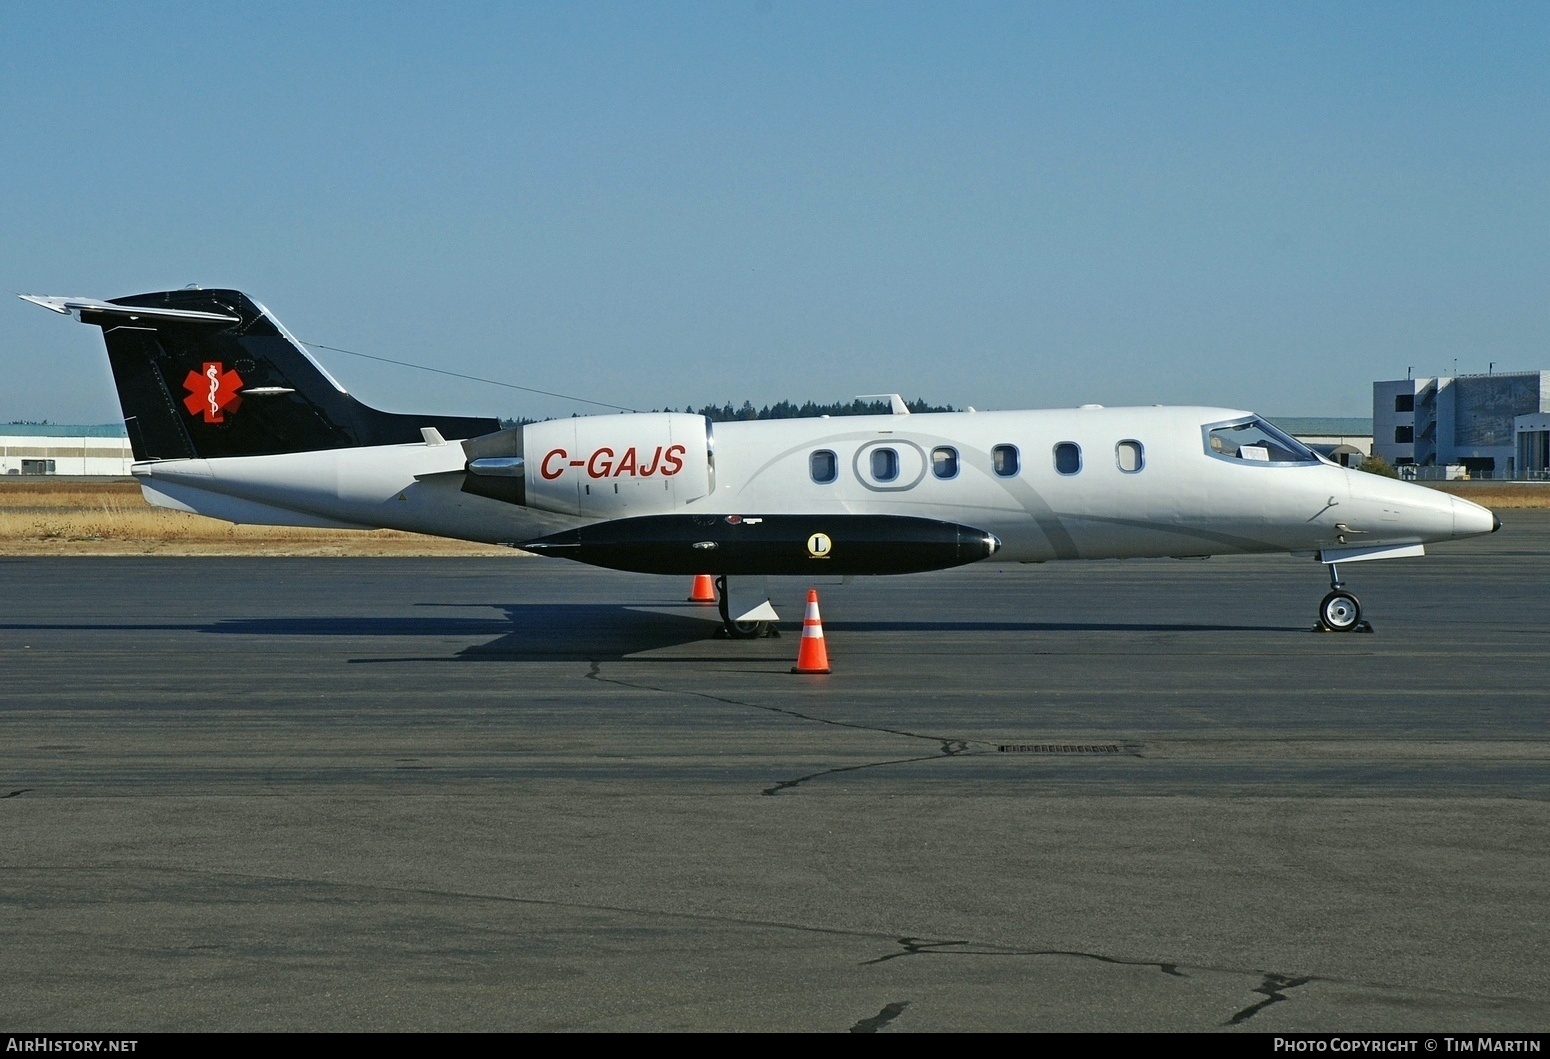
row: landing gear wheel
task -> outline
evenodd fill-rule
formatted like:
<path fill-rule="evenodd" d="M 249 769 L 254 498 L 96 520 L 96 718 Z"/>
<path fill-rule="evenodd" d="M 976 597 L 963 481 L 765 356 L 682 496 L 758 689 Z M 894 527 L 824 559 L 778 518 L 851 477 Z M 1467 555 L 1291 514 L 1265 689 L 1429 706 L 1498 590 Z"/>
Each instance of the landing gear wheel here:
<path fill-rule="evenodd" d="M 753 639 L 762 638 L 779 634 L 771 630 L 771 621 L 734 621 L 730 618 L 726 576 L 718 576 L 715 580 L 718 604 L 723 626 L 722 635 L 729 639 Z"/>
<path fill-rule="evenodd" d="M 1361 622 L 1361 609 L 1359 601 L 1353 594 L 1344 590 L 1334 590 L 1325 596 L 1319 607 L 1319 619 L 1324 628 L 1336 632 L 1347 632 L 1355 630 Z"/>
<path fill-rule="evenodd" d="M 746 622 L 724 622 L 723 627 L 729 639 L 753 639 L 762 638 L 770 635 L 770 621 L 748 621 Z"/>

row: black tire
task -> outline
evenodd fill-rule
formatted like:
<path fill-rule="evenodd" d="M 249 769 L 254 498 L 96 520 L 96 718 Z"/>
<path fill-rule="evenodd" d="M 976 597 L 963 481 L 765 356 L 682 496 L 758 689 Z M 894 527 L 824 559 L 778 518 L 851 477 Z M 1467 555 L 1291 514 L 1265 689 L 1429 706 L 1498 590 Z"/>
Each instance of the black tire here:
<path fill-rule="evenodd" d="M 755 639 L 767 636 L 770 623 L 766 621 L 754 621 L 734 622 L 728 621 L 723 624 L 729 639 Z"/>
<path fill-rule="evenodd" d="M 1352 593 L 1342 590 L 1334 590 L 1325 596 L 1319 607 L 1319 619 L 1324 628 L 1337 632 L 1348 632 L 1354 630 L 1361 622 L 1361 607 L 1358 599 Z"/>

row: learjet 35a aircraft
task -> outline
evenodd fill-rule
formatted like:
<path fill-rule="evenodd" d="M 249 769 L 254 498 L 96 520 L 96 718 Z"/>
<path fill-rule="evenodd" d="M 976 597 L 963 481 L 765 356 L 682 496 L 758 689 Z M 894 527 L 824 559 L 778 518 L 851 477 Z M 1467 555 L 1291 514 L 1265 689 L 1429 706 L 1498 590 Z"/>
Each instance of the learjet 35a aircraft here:
<path fill-rule="evenodd" d="M 354 400 L 263 306 L 234 290 L 187 289 L 102 300 L 27 295 L 23 298 L 102 329 L 144 495 L 151 503 L 238 523 L 339 528 L 390 528 L 496 544 L 615 569 L 664 574 L 715 574 L 724 626 L 732 637 L 758 636 L 777 618 L 766 589 L 767 576 L 888 574 L 937 570 L 995 557 L 1012 562 L 1265 553 L 1306 554 L 1329 566 L 1331 589 L 1318 606 L 1319 627 L 1335 632 L 1364 628 L 1359 602 L 1339 578 L 1337 563 L 1421 555 L 1425 544 L 1494 532 L 1500 521 L 1481 506 L 1430 489 L 1336 466 L 1251 412 L 1209 407 L 1151 407 L 910 414 L 896 397 L 887 415 L 716 423 L 688 413 L 632 413 L 568 418 L 504 429 L 496 419 L 386 413 Z"/>

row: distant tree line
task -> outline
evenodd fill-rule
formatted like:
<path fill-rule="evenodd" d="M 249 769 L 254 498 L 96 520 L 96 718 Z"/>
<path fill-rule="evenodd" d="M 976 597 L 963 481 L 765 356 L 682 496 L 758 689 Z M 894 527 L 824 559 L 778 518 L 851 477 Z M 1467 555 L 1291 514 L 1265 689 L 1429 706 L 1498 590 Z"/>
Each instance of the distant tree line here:
<path fill-rule="evenodd" d="M 684 411 L 702 416 L 713 421 L 743 421 L 842 416 L 890 414 L 891 409 L 887 401 L 870 401 L 855 399 L 851 401 L 822 404 L 809 401 L 798 405 L 789 401 L 782 401 L 756 409 L 750 400 L 735 408 L 730 402 L 720 406 L 708 405 L 697 408 L 686 406 Z M 905 403 L 911 413 L 950 412 L 957 410 L 949 405 L 939 406 L 928 404 L 922 397 Z M 674 411 L 669 407 L 662 411 Z"/>
<path fill-rule="evenodd" d="M 889 414 L 891 410 L 888 402 L 856 400 L 821 404 L 809 401 L 799 405 L 787 400 L 757 408 L 748 400 L 739 407 L 734 407 L 730 402 L 722 405 L 684 406 L 683 412 L 700 415 L 714 422 L 770 420 L 827 416 L 848 416 Z M 958 410 L 950 405 L 931 405 L 922 398 L 906 402 L 906 407 L 913 413 L 953 412 Z M 501 419 L 504 428 L 527 425 L 539 421 L 532 418 Z M 670 412 L 679 411 L 670 407 L 652 411 Z"/>

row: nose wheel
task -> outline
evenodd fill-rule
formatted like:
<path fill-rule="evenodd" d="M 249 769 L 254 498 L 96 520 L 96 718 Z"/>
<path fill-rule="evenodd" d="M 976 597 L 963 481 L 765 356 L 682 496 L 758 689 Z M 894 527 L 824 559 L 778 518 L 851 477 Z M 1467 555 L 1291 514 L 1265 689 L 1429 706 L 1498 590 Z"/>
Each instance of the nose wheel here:
<path fill-rule="evenodd" d="M 1335 590 L 1326 595 L 1320 604 L 1319 618 L 1326 631 L 1352 631 L 1360 622 L 1361 609 L 1359 600 L 1352 594 L 1344 590 Z"/>
<path fill-rule="evenodd" d="M 1319 606 L 1317 632 L 1372 632 L 1372 626 L 1361 618 L 1361 604 L 1357 597 L 1347 589 L 1339 578 L 1336 564 L 1329 563 L 1331 590 L 1322 600 Z"/>

